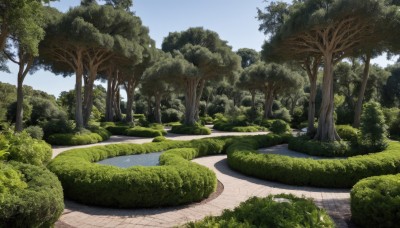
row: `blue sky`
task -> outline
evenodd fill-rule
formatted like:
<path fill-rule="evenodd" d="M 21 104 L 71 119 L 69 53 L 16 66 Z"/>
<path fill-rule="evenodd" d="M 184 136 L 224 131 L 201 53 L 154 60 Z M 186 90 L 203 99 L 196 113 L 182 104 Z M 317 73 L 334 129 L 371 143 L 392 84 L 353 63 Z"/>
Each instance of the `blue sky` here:
<path fill-rule="evenodd" d="M 150 28 L 150 36 L 156 41 L 157 47 L 161 46 L 163 38 L 167 36 L 169 32 L 182 31 L 192 27 L 196 27 L 200 26 L 214 31 L 218 33 L 222 39 L 227 40 L 234 50 L 245 47 L 254 49 L 259 51 L 265 38 L 262 33 L 258 31 L 258 22 L 256 18 L 257 11 L 256 8 L 263 8 L 266 3 L 262 0 L 167 0 L 134 0 L 134 5 L 133 9 L 137 16 L 141 17 L 143 24 Z M 59 93 L 74 88 L 74 77 L 64 78 L 41 70 L 32 75 L 27 75 L 24 84 L 32 86 L 33 88 L 45 91 L 58 97 Z M 0 72 L 0 81 L 10 83 L 15 85 L 17 80 L 17 68 L 15 64 L 9 63 L 11 74 Z M 64 12 L 70 8 L 80 4 L 80 0 L 60 0 L 62 1 L 50 3 L 52 6 Z M 382 66 L 393 63 L 392 61 L 387 61 L 386 57 L 382 56 L 372 61 Z"/>

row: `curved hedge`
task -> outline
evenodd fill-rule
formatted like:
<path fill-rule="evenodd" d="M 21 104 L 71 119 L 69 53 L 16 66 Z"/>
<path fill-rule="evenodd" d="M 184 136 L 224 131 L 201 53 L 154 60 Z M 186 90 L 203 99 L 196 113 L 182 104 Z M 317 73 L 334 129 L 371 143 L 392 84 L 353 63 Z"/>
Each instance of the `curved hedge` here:
<path fill-rule="evenodd" d="M 58 176 L 63 186 L 65 197 L 86 204 L 124 208 L 145 207 L 155 207 L 171 205 L 177 205 L 201 200 L 209 195 L 215 190 L 217 182 L 215 174 L 209 169 L 187 160 L 199 156 L 221 153 L 223 151 L 224 141 L 216 139 L 208 139 L 206 140 L 196 140 L 188 142 L 174 141 L 166 141 L 158 143 L 136 144 L 117 144 L 70 150 L 61 154 L 51 161 L 47 167 Z M 126 155 L 164 151 L 176 147 L 183 148 L 166 151 L 160 158 L 161 166 L 147 167 L 138 166 L 125 169 L 112 166 L 102 165 L 93 163 L 107 158 Z"/>
<path fill-rule="evenodd" d="M 207 127 L 199 125 L 190 126 L 184 125 L 177 125 L 172 127 L 170 131 L 172 133 L 179 134 L 198 135 L 209 135 L 211 134 L 211 130 Z"/>
<path fill-rule="evenodd" d="M 264 198 L 253 197 L 243 202 L 237 207 L 232 210 L 226 210 L 219 216 L 210 216 L 200 221 L 188 223 L 185 227 L 243 227 L 241 228 L 250 227 L 301 227 L 330 228 L 336 227 L 334 223 L 325 210 L 317 207 L 311 199 L 300 198 L 293 195 L 280 194 L 275 196 L 271 195 Z"/>
<path fill-rule="evenodd" d="M 134 127 L 136 128 L 131 128 L 126 130 L 126 135 L 130 136 L 143 137 L 154 137 L 166 135 L 167 133 L 166 131 L 157 129 L 141 127 Z"/>
<path fill-rule="evenodd" d="M 4 163 L 0 163 L 0 227 L 51 227 L 57 221 L 64 209 L 63 193 L 61 185 L 56 176 L 45 168 L 16 162 Z"/>
<path fill-rule="evenodd" d="M 288 147 L 291 150 L 306 154 L 313 156 L 330 157 L 348 157 L 358 155 L 356 150 L 351 147 L 350 143 L 345 141 L 325 142 L 318 141 L 310 139 L 308 136 L 304 135 L 305 136 L 294 137 L 289 140 Z"/>
<path fill-rule="evenodd" d="M 400 219 L 400 174 L 395 175 L 377 176 L 364 179 L 357 183 L 351 190 L 351 204 L 352 220 L 359 225 L 363 227 L 398 227 Z"/>
<path fill-rule="evenodd" d="M 395 174 L 400 172 L 400 158 L 399 153 L 400 147 L 400 143 L 396 142 L 390 142 L 388 148 L 383 152 L 352 157 L 345 159 L 332 159 L 318 160 L 298 158 L 271 154 L 260 154 L 255 150 L 259 148 L 288 142 L 289 137 L 273 135 L 266 135 L 263 141 L 256 140 L 251 138 L 236 140 L 227 149 L 228 159 L 228 163 L 231 168 L 245 174 L 263 179 L 295 185 L 301 185 L 321 187 L 342 188 L 350 188 L 361 179 L 372 176 L 390 174 Z"/>

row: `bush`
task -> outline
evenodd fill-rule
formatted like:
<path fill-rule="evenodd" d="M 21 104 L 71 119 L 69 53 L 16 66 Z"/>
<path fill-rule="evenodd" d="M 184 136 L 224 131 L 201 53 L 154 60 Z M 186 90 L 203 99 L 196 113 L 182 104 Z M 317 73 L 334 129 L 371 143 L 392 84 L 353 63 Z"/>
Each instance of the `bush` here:
<path fill-rule="evenodd" d="M 163 130 L 159 130 L 150 128 L 140 127 L 136 127 L 127 130 L 127 134 L 128 136 L 145 137 L 149 137 L 154 138 L 152 137 L 162 136 L 166 134 L 167 133 Z"/>
<path fill-rule="evenodd" d="M 222 215 L 214 217 L 212 216 L 207 217 L 201 221 L 188 223 L 185 227 L 268 227 L 319 227 L 323 228 L 330 227 L 335 227 L 333 220 L 328 215 L 324 209 L 321 209 L 316 206 L 311 199 L 299 198 L 293 195 L 281 194 L 279 195 L 270 195 L 264 198 L 252 197 L 244 202 L 232 210 L 224 210 Z"/>
<path fill-rule="evenodd" d="M 153 142 L 162 142 L 166 140 L 167 140 L 165 136 L 159 136 L 155 137 L 152 141 Z"/>
<path fill-rule="evenodd" d="M 63 191 L 61 185 L 56 176 L 45 168 L 21 163 L 13 162 L 7 164 L 0 162 L 0 227 L 52 227 L 61 215 L 63 211 L 64 207 Z"/>
<path fill-rule="evenodd" d="M 90 125 L 88 129 L 93 133 L 95 133 L 101 136 L 102 137 L 102 141 L 108 140 L 111 136 L 112 135 L 109 131 L 104 128 L 97 126 L 92 125 L 91 127 Z"/>
<path fill-rule="evenodd" d="M 52 150 L 50 146 L 45 142 L 41 140 L 37 140 L 30 137 L 28 133 L 22 132 L 23 133 L 18 133 L 14 135 L 9 135 L 7 138 L 9 146 L 7 150 L 8 154 L 7 159 L 29 164 L 36 165 L 44 165 L 48 163 L 51 159 L 52 154 Z"/>
<path fill-rule="evenodd" d="M 400 215 L 399 211 L 400 205 L 400 174 L 396 175 L 377 176 L 364 179 L 357 183 L 351 190 L 351 205 L 352 219 L 354 222 L 362 227 L 399 227 Z"/>
<path fill-rule="evenodd" d="M 363 148 L 368 148 L 372 151 L 380 151 L 384 150 L 387 146 L 386 138 L 387 134 L 387 125 L 386 127 L 384 116 L 379 104 L 375 102 L 370 102 L 365 104 L 363 112 L 361 118 L 361 137 L 359 143 Z"/>
<path fill-rule="evenodd" d="M 233 127 L 232 130 L 234 132 L 257 132 L 261 129 L 259 127 L 255 126 L 241 126 L 237 127 Z"/>
<path fill-rule="evenodd" d="M 44 133 L 44 137 L 45 139 L 49 136 L 53 134 L 60 133 L 72 133 L 74 130 L 74 126 L 73 122 L 63 118 L 59 119 L 54 119 L 40 123 L 40 125 L 43 129 Z"/>
<path fill-rule="evenodd" d="M 356 142 L 358 137 L 358 130 L 349 125 L 338 125 L 334 127 L 336 127 L 336 130 L 342 140 L 354 142 Z"/>
<path fill-rule="evenodd" d="M 207 168 L 187 160 L 197 156 L 222 153 L 223 141 L 214 139 L 206 141 L 195 140 L 191 141 L 166 141 L 158 143 L 136 144 L 116 144 L 76 149 L 62 153 L 52 160 L 48 167 L 52 171 L 59 177 L 64 189 L 65 196 L 73 200 L 86 204 L 124 208 L 147 207 L 155 207 L 171 205 L 177 205 L 197 201 L 207 197 L 216 189 L 217 180 L 215 174 Z M 93 163 L 110 157 L 163 151 L 178 147 L 182 148 L 164 152 L 160 158 L 161 166 L 147 167 L 138 166 L 125 169 L 107 165 Z"/>
<path fill-rule="evenodd" d="M 162 122 L 178 122 L 182 119 L 183 115 L 184 114 L 180 111 L 170 108 L 163 111 L 162 112 Z"/>
<path fill-rule="evenodd" d="M 295 151 L 314 156 L 331 157 L 348 157 L 358 155 L 357 151 L 354 150 L 353 151 L 348 142 L 343 141 L 325 142 L 318 141 L 312 140 L 307 136 L 301 136 L 290 139 L 288 147 L 291 150 Z"/>
<path fill-rule="evenodd" d="M 282 108 L 274 112 L 274 118 L 283 120 L 288 123 L 290 123 L 292 119 L 291 115 L 290 114 L 289 110 L 286 109 L 286 108 Z"/>
<path fill-rule="evenodd" d="M 44 135 L 43 129 L 41 127 L 37 126 L 30 126 L 24 130 L 31 136 L 31 137 L 35 139 L 42 140 Z"/>
<path fill-rule="evenodd" d="M 178 126 L 172 126 L 172 127 L 170 131 L 172 133 L 179 134 L 198 135 L 209 135 L 211 134 L 211 130 L 207 127 L 206 127 L 199 125 L 190 126 L 184 125 L 180 125 Z"/>
<path fill-rule="evenodd" d="M 291 131 L 289 124 L 288 125 L 285 121 L 277 119 L 273 121 L 269 130 L 275 134 L 283 134 Z"/>
<path fill-rule="evenodd" d="M 110 132 L 113 135 L 127 135 L 127 130 L 131 128 L 131 127 L 126 125 L 124 126 L 110 126 L 106 127 L 106 130 Z"/>
<path fill-rule="evenodd" d="M 49 136 L 47 140 L 47 142 L 51 144 L 52 145 L 84 145 L 97 143 L 103 141 L 103 137 L 96 133 L 90 133 L 90 131 L 88 132 L 84 132 L 61 134 L 54 134 Z"/>
<path fill-rule="evenodd" d="M 328 159 L 322 160 L 304 159 L 272 154 L 260 154 L 254 149 L 285 143 L 290 139 L 284 136 L 278 136 L 269 134 L 265 136 L 257 136 L 263 140 L 255 140 L 258 138 L 247 138 L 240 140 L 239 139 L 227 146 L 228 163 L 231 168 L 247 175 L 254 176 L 262 179 L 295 185 L 338 188 L 349 188 L 363 178 L 379 175 L 395 174 L 400 172 L 400 157 L 398 154 L 400 147 L 400 142 L 390 142 L 388 147 L 385 151 L 378 153 L 356 156 L 345 159 Z"/>

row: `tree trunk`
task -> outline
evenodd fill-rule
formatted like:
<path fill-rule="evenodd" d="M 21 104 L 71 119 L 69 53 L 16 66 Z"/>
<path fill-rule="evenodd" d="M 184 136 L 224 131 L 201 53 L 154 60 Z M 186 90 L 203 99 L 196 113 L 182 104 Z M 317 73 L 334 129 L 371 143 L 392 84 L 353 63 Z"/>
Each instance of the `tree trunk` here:
<path fill-rule="evenodd" d="M 304 67 L 307 73 L 308 79 L 309 77 L 310 87 L 310 93 L 308 111 L 308 121 L 307 134 L 310 135 L 314 134 L 315 130 L 314 123 L 316 107 L 316 103 L 315 101 L 317 93 L 317 83 L 318 69 L 321 61 L 321 57 L 313 57 L 313 60 L 309 58 L 305 61 Z"/>
<path fill-rule="evenodd" d="M 185 125 L 193 126 L 196 122 L 195 118 L 196 112 L 196 108 L 197 96 L 196 91 L 197 93 L 197 88 L 199 81 L 199 80 L 195 78 L 196 79 L 187 79 L 186 83 L 185 100 Z"/>
<path fill-rule="evenodd" d="M 370 64 L 371 54 L 369 53 L 367 54 L 366 55 L 364 61 L 364 68 L 362 82 L 358 97 L 358 99 L 355 108 L 354 122 L 353 125 L 356 129 L 357 128 L 360 126 L 360 121 L 362 110 L 362 108 L 364 97 L 365 92 L 368 80 L 369 74 Z"/>
<path fill-rule="evenodd" d="M 17 105 L 16 116 L 15 131 L 17 132 L 21 132 L 23 129 L 23 100 L 24 96 L 23 91 L 23 79 L 22 72 L 19 72 L 18 74 L 17 93 Z"/>
<path fill-rule="evenodd" d="M 199 109 L 201 97 L 204 89 L 205 84 L 205 80 L 203 79 L 201 79 L 199 83 L 199 84 L 196 94 L 197 92 L 196 97 L 196 105 L 195 109 L 196 113 L 195 116 L 195 120 L 198 121 L 199 119 L 199 115 L 200 109 Z"/>
<path fill-rule="evenodd" d="M 272 107 L 274 98 L 273 95 L 273 91 L 269 89 L 269 90 L 264 92 L 264 119 L 268 119 L 272 117 Z"/>
<path fill-rule="evenodd" d="M 96 73 L 94 72 L 89 72 L 89 76 L 88 77 L 85 81 L 84 101 L 83 105 L 84 107 L 83 113 L 84 126 L 87 127 L 88 127 L 89 122 L 92 110 L 93 104 L 93 96 L 94 82 L 95 76 L 92 75 Z"/>
<path fill-rule="evenodd" d="M 82 82 L 83 72 L 82 68 L 78 68 L 76 71 L 76 75 L 75 94 L 76 103 L 75 106 L 75 115 L 76 127 L 78 130 L 84 127 L 83 114 L 83 110 L 82 105 L 83 107 L 82 100 Z"/>
<path fill-rule="evenodd" d="M 107 80 L 107 86 L 106 103 L 106 107 L 105 120 L 109 122 L 112 122 L 114 119 L 114 115 L 113 104 L 114 98 L 113 81 L 114 80 L 112 74 L 113 73 L 109 73 Z"/>
<path fill-rule="evenodd" d="M 256 91 L 250 91 L 251 95 L 251 99 L 252 105 L 253 110 L 255 110 L 256 106 L 255 108 L 255 101 Z"/>
<path fill-rule="evenodd" d="M 125 88 L 127 95 L 127 105 L 126 122 L 129 123 L 133 123 L 134 120 L 133 115 L 133 108 L 134 92 L 136 85 L 135 81 L 133 80 L 129 80 L 125 87 Z"/>
<path fill-rule="evenodd" d="M 114 106 L 115 114 L 116 121 L 121 121 L 123 119 L 122 116 L 120 104 L 121 99 L 120 98 L 120 90 L 117 86 L 117 89 L 115 90 L 113 106 Z"/>
<path fill-rule="evenodd" d="M 324 58 L 324 74 L 322 88 L 322 101 L 319 119 L 317 132 L 314 139 L 321 141 L 332 141 L 341 140 L 335 129 L 334 118 L 333 119 L 334 107 L 334 102 L 333 79 L 333 68 L 334 66 L 332 53 L 325 53 Z"/>
<path fill-rule="evenodd" d="M 161 95 L 163 94 L 158 94 L 158 92 L 155 96 L 155 113 L 154 111 L 155 120 L 156 122 L 161 124 L 162 123 L 161 116 Z"/>
<path fill-rule="evenodd" d="M 6 45 L 7 38 L 9 34 L 8 29 L 8 23 L 6 21 L 2 21 L 1 27 L 0 30 L 0 51 L 3 51 Z"/>

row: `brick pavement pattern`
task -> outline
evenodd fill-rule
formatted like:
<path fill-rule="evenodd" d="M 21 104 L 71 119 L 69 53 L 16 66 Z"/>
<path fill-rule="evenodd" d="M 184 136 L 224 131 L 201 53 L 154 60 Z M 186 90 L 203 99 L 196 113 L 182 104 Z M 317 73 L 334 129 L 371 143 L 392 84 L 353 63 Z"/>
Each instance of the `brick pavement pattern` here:
<path fill-rule="evenodd" d="M 66 208 L 62 216 L 56 224 L 56 227 L 64 228 L 69 227 L 135 227 L 171 227 L 183 224 L 192 221 L 199 220 L 209 215 L 220 215 L 224 209 L 232 209 L 250 197 L 255 196 L 264 197 L 270 194 L 290 193 L 299 196 L 303 196 L 313 198 L 316 204 L 320 207 L 325 208 L 335 221 L 338 227 L 349 227 L 350 213 L 350 198 L 348 189 L 329 189 L 306 187 L 291 186 L 273 182 L 258 179 L 246 176 L 230 169 L 227 164 L 226 155 L 217 155 L 215 156 L 203 157 L 192 160 L 213 170 L 216 174 L 218 179 L 224 186 L 224 190 L 220 196 L 204 204 L 197 203 L 185 206 L 149 209 L 118 209 L 95 207 L 80 204 L 67 200 L 65 202 Z M 109 141 L 100 143 L 100 145 L 125 142 L 134 143 L 142 143 L 151 141 L 151 139 L 119 137 L 113 137 Z M 171 139 L 182 140 L 188 140 L 198 138 L 202 138 L 205 136 L 180 136 L 169 134 L 166 136 Z M 54 149 L 54 156 L 68 149 L 77 147 L 60 147 Z M 235 133 L 228 133 L 214 132 L 210 137 L 226 135 L 239 135 Z"/>

